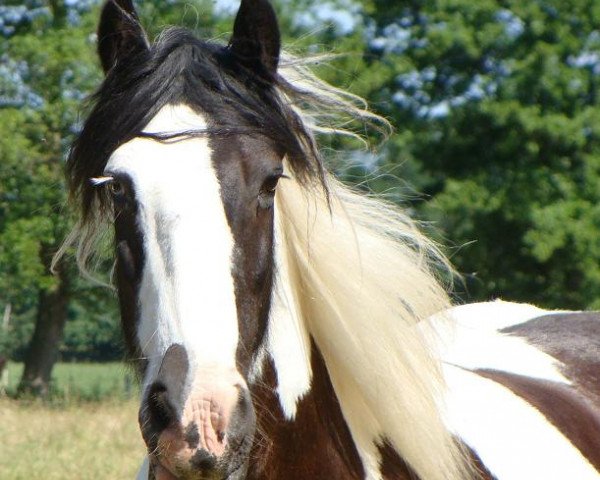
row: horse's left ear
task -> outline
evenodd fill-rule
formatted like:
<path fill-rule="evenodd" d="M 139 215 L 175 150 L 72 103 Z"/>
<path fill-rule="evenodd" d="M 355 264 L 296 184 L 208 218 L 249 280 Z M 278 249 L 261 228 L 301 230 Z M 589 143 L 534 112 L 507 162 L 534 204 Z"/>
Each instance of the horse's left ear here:
<path fill-rule="evenodd" d="M 254 69 L 259 73 L 266 74 L 267 79 L 272 79 L 277 71 L 281 46 L 280 33 L 275 12 L 268 0 L 242 0 L 241 5 L 235 20 L 233 35 L 230 41 L 230 49 L 237 56 L 239 61 L 248 67 Z"/>
<path fill-rule="evenodd" d="M 98 43 L 97 48 L 104 72 L 108 73 L 118 62 L 137 52 L 149 49 L 149 44 L 144 30 L 140 23 L 132 0 L 107 0 L 102 11 L 97 33 Z"/>

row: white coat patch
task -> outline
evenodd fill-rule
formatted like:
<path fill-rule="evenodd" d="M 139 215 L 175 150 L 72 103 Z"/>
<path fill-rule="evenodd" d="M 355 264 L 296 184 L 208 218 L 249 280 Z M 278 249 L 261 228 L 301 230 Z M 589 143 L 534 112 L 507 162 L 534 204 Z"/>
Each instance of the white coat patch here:
<path fill-rule="evenodd" d="M 530 305 L 496 301 L 472 304 L 455 307 L 434 317 L 430 321 L 439 335 L 435 340 L 440 358 L 444 363 L 462 367 L 470 370 L 483 369 L 495 370 L 567 384 L 571 384 L 559 370 L 559 362 L 522 338 L 501 333 L 497 330 L 520 324 L 549 312 Z"/>

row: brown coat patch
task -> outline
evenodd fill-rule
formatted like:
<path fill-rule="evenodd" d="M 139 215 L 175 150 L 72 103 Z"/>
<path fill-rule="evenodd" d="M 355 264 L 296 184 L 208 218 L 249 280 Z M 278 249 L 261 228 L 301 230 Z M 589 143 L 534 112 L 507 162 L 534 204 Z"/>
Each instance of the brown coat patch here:
<path fill-rule="evenodd" d="M 598 405 L 600 405 L 600 313 L 592 312 L 572 312 L 574 313 L 550 314 L 535 318 L 524 323 L 503 329 L 501 333 L 524 338 L 530 343 L 561 362 L 560 368 L 564 375 L 577 385 L 580 389 Z"/>
<path fill-rule="evenodd" d="M 252 392 L 257 413 L 257 432 L 247 477 L 248 480 L 363 480 L 364 470 L 348 428 L 342 414 L 323 359 L 313 342 L 312 349 L 312 360 L 313 380 L 312 389 L 299 403 L 295 421 L 287 421 L 283 415 L 275 389 L 277 385 L 275 367 L 270 361 L 266 364 L 262 382 L 253 388 Z"/>
<path fill-rule="evenodd" d="M 525 400 L 544 415 L 588 460 L 600 472 L 600 409 L 579 390 L 568 385 L 552 382 L 548 380 L 526 377 L 514 374 L 492 370 L 476 370 L 477 374 L 494 381 L 506 387 Z"/>

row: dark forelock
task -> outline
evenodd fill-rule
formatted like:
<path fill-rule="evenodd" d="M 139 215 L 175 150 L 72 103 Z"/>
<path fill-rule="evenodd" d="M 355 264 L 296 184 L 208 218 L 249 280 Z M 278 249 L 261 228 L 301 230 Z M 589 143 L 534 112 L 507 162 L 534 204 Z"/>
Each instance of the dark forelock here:
<path fill-rule="evenodd" d="M 323 168 L 312 136 L 299 117 L 281 96 L 280 91 L 293 92 L 293 87 L 280 77 L 266 79 L 241 65 L 227 46 L 199 40 L 185 29 L 173 28 L 164 32 L 149 50 L 142 50 L 132 55 L 111 70 L 98 90 L 90 100 L 91 110 L 81 132 L 73 144 L 67 165 L 67 176 L 71 193 L 80 203 L 84 221 L 89 217 L 96 195 L 89 178 L 101 176 L 109 157 L 119 146 L 140 135 L 141 131 L 164 105 L 183 103 L 208 116 L 209 130 L 205 132 L 187 132 L 191 134 L 225 135 L 246 134 L 264 135 L 286 154 L 294 173 L 301 178 L 316 177 L 323 181 Z"/>

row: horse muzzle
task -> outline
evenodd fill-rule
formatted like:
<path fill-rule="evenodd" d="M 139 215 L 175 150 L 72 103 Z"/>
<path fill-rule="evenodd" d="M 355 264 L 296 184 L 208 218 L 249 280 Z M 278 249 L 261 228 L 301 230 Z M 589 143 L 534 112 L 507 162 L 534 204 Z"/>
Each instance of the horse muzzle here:
<path fill-rule="evenodd" d="M 232 369 L 225 370 L 217 368 L 191 368 L 188 355 L 183 345 L 171 345 L 165 354 L 156 380 L 147 388 L 142 401 L 139 414 L 140 427 L 150 455 L 150 480 L 232 480 L 244 477 L 248 458 L 255 431 L 255 414 L 246 384 L 239 373 Z"/>

